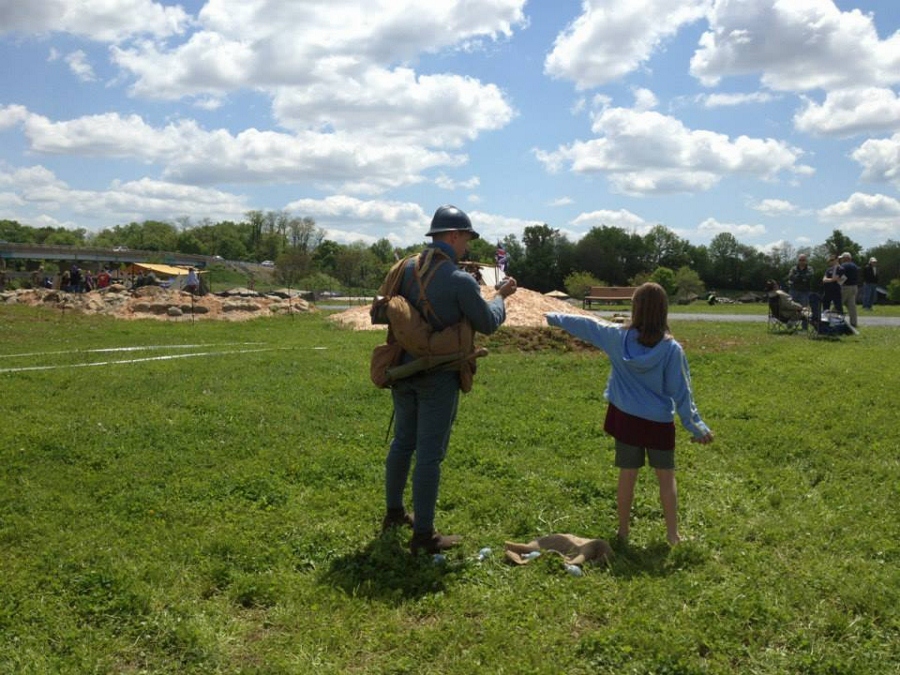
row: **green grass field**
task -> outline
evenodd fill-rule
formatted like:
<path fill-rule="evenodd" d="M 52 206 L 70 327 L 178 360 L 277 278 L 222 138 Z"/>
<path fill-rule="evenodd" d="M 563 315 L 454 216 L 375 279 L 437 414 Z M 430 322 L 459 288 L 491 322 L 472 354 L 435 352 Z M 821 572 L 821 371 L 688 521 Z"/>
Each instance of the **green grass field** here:
<path fill-rule="evenodd" d="M 520 569 L 502 562 L 502 544 L 557 531 L 610 539 L 615 531 L 615 479 L 611 442 L 602 432 L 606 360 L 548 330 L 500 331 L 481 364 L 473 392 L 463 397 L 444 472 L 436 524 L 466 539 L 443 565 L 405 553 L 406 533 L 378 538 L 390 395 L 368 383 L 368 353 L 383 336 L 337 329 L 318 315 L 241 323 L 125 321 L 4 305 L 0 309 L 0 386 L 3 392 L 0 473 L 0 673 L 568 673 L 879 674 L 900 669 L 900 466 L 896 400 L 898 329 L 870 327 L 860 337 L 831 341 L 767 335 L 764 323 L 670 322 L 690 359 L 699 408 L 718 437 L 710 447 L 690 444 L 680 427 L 677 453 L 683 545 L 668 549 L 653 475 L 645 471 L 638 484 L 631 544 L 618 548 L 611 565 L 588 567 L 580 579 L 566 574 L 561 559 L 547 555 Z M 494 553 L 482 563 L 475 556 L 486 545 Z"/>

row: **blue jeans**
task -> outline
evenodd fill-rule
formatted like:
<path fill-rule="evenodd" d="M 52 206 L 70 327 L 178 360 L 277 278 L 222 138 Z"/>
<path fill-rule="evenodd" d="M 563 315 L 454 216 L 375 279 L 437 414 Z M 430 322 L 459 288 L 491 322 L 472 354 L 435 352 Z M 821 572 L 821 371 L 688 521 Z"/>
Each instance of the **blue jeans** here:
<path fill-rule="evenodd" d="M 863 298 L 862 300 L 863 308 L 871 310 L 876 303 L 877 297 L 877 285 L 874 283 L 865 283 L 863 287 Z"/>
<path fill-rule="evenodd" d="M 403 508 L 403 497 L 414 454 L 415 460 L 412 481 L 413 506 L 415 521 L 415 532 L 426 534 L 434 530 L 434 520 L 442 463 L 447 451 L 452 425 L 455 419 L 459 400 L 459 374 L 453 370 L 427 375 L 415 376 L 399 382 L 392 389 L 395 418 L 395 434 L 385 461 L 385 492 L 387 509 Z"/>
<path fill-rule="evenodd" d="M 796 302 L 804 307 L 808 307 L 810 303 L 809 304 L 810 291 L 802 291 L 791 289 L 790 294 L 793 301 Z"/>

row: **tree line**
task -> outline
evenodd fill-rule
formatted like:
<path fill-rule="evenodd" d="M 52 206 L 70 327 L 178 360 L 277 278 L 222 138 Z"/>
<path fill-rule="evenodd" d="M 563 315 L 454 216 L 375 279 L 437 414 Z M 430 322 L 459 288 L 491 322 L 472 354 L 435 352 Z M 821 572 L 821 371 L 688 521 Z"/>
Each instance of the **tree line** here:
<path fill-rule="evenodd" d="M 761 290 L 770 277 L 784 284 L 800 252 L 808 255 L 815 272 L 824 271 L 826 254 L 849 252 L 861 267 L 872 256 L 877 257 L 883 286 L 896 279 L 896 292 L 900 301 L 900 242 L 891 240 L 866 250 L 838 229 L 819 244 L 798 248 L 787 244 L 764 251 L 741 243 L 730 233 L 718 233 L 708 245 L 694 245 L 662 225 L 656 225 L 643 235 L 606 224 L 593 228 L 575 243 L 557 229 L 545 224 L 525 227 L 521 240 L 512 233 L 495 242 L 478 239 L 471 243 L 469 260 L 493 265 L 498 246 L 508 254 L 508 271 L 523 287 L 540 292 L 561 290 L 580 298 L 591 285 L 634 285 L 650 279 L 660 282 L 675 298 L 688 298 L 713 289 L 718 293 Z M 118 225 L 95 232 L 59 227 L 33 227 L 10 220 L 0 220 L 0 241 L 109 248 L 122 247 L 147 251 L 167 251 L 220 257 L 225 260 L 249 262 L 275 261 L 275 275 L 286 284 L 305 282 L 312 288 L 376 289 L 393 261 L 422 247 L 423 243 L 396 249 L 388 239 L 343 244 L 328 239 L 313 218 L 296 216 L 285 211 L 248 211 L 241 222 L 179 219 L 175 223 L 151 220 Z"/>

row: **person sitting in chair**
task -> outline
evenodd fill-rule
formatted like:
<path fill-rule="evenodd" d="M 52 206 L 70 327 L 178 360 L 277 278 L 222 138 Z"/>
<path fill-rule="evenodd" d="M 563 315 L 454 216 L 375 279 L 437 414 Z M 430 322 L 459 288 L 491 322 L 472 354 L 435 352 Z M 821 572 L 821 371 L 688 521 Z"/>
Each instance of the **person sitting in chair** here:
<path fill-rule="evenodd" d="M 792 300 L 789 294 L 779 288 L 778 282 L 770 278 L 766 283 L 765 288 L 766 294 L 769 300 L 769 305 L 772 316 L 785 323 L 800 321 L 804 320 L 802 305 Z"/>

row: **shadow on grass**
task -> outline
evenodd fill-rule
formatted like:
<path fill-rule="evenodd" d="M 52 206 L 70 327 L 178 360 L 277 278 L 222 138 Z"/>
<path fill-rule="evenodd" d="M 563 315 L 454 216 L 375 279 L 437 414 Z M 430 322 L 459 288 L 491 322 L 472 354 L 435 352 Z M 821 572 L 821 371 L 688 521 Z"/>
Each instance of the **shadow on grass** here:
<path fill-rule="evenodd" d="M 650 576 L 662 577 L 703 564 L 706 559 L 705 553 L 697 544 L 685 542 L 672 549 L 666 542 L 657 542 L 645 547 L 638 547 L 627 544 L 613 543 L 614 556 L 610 562 L 610 570 L 614 576 L 625 579 Z"/>
<path fill-rule="evenodd" d="M 447 579 L 456 571 L 448 553 L 447 562 L 437 563 L 431 555 L 410 555 L 406 543 L 406 536 L 396 529 L 376 538 L 361 549 L 336 558 L 322 576 L 322 581 L 342 590 L 350 596 L 359 597 L 393 603 L 397 603 L 444 591 Z"/>

